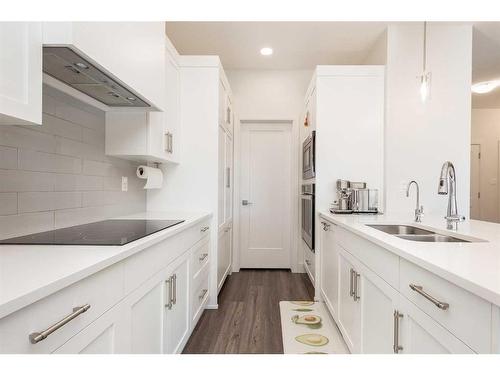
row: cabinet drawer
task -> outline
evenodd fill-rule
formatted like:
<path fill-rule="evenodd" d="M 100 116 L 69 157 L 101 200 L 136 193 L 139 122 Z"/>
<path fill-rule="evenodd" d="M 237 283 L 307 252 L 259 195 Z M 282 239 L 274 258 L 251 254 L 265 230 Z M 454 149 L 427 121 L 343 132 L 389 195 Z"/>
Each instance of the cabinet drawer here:
<path fill-rule="evenodd" d="M 400 292 L 425 312 L 433 318 L 475 351 L 481 353 L 489 353 L 491 349 L 491 329 L 492 307 L 490 303 L 471 293 L 401 258 L 400 265 Z M 450 306 L 441 305 L 445 303 Z M 410 285 L 414 286 L 413 290 Z M 443 303 L 439 306 L 435 305 Z"/>
<path fill-rule="evenodd" d="M 208 219 L 182 231 L 175 235 L 140 252 L 124 261 L 125 275 L 128 275 L 125 279 L 125 293 L 128 294 L 144 282 L 152 275 L 164 268 L 171 262 L 189 249 L 200 240 L 209 236 L 210 226 Z"/>
<path fill-rule="evenodd" d="M 193 250 L 190 261 L 191 261 L 190 266 L 191 274 L 193 279 L 195 279 L 200 271 L 209 261 L 209 257 L 210 241 L 208 237 L 198 243 Z"/>
<path fill-rule="evenodd" d="M 304 266 L 310 278 L 312 283 L 314 284 L 315 280 L 315 253 L 313 253 L 305 243 L 303 243 L 304 259 Z"/>
<path fill-rule="evenodd" d="M 196 325 L 203 312 L 209 296 L 209 263 L 207 263 L 200 271 L 198 275 L 194 281 L 193 279 L 193 284 L 191 300 L 191 305 L 192 327 Z"/>
<path fill-rule="evenodd" d="M 0 353 L 49 353 L 55 350 L 117 303 L 124 296 L 123 285 L 123 268 L 121 264 L 112 266 L 55 293 L 0 320 Z M 56 330 L 45 339 L 35 344 L 30 343 L 29 335 L 35 332 L 42 332 L 72 314 L 74 308 L 90 304 L 90 308 Z"/>
<path fill-rule="evenodd" d="M 336 229 L 336 237 L 339 245 L 357 258 L 368 267 L 394 288 L 397 289 L 399 285 L 399 257 L 387 250 L 344 229 L 337 226 Z"/>

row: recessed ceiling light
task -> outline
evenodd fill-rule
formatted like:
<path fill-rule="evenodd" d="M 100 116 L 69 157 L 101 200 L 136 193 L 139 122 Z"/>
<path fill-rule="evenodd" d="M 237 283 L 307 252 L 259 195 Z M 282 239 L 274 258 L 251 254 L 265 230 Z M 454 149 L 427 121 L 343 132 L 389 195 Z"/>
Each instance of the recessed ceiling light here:
<path fill-rule="evenodd" d="M 260 50 L 261 55 L 266 56 L 272 55 L 273 53 L 273 49 L 269 47 L 265 47 Z"/>
<path fill-rule="evenodd" d="M 471 88 L 472 92 L 479 94 L 483 94 L 488 93 L 492 91 L 497 88 L 500 84 L 500 80 L 494 80 L 492 81 L 487 81 L 481 82 L 474 84 Z"/>

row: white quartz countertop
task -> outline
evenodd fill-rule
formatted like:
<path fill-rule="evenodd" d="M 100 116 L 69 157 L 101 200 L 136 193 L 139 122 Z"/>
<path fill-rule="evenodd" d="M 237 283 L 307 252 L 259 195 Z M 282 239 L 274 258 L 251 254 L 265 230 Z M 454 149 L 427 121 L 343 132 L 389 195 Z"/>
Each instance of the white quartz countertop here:
<path fill-rule="evenodd" d="M 495 304 L 500 306 L 500 224 L 471 220 L 459 223 L 457 232 L 446 230 L 446 221 L 441 217 L 424 217 L 421 224 L 412 221 L 412 215 L 401 216 L 381 215 L 337 215 L 324 211 L 319 216 L 381 246 L 403 258 L 422 267 L 447 280 Z M 473 238 L 484 240 L 483 242 L 451 242 L 430 243 L 405 240 L 370 227 L 365 224 L 403 224 L 415 226 L 468 240 Z"/>
<path fill-rule="evenodd" d="M 184 230 L 210 217 L 209 213 L 149 212 L 114 218 L 116 219 L 135 219 L 168 220 L 175 219 L 186 220 L 182 223 L 168 228 L 122 246 L 81 246 L 51 245 L 0 245 L 0 318 L 20 309 L 99 271 Z"/>

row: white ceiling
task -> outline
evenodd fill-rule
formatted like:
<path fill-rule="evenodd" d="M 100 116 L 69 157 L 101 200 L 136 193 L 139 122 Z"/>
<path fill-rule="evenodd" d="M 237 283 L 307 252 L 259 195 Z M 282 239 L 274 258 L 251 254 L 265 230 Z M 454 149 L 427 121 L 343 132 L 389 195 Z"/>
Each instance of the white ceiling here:
<path fill-rule="evenodd" d="M 320 64 L 360 64 L 388 26 L 386 22 L 166 22 L 166 29 L 168 36 L 181 54 L 206 54 L 219 55 L 223 64 L 226 69 L 311 69 Z M 500 78 L 500 22 L 480 22 L 474 24 L 472 61 L 473 65 L 472 78 L 473 82 Z M 500 88 L 491 93 L 482 95 L 472 94 L 473 107 L 481 108 L 500 108 Z M 261 56 L 259 50 L 267 45 L 275 50 L 273 56 Z"/>
<path fill-rule="evenodd" d="M 316 65 L 325 64 L 354 64 L 361 63 L 371 48 L 384 31 L 387 24 L 382 22 L 166 22 L 166 31 L 172 42 L 181 54 L 206 54 L 219 55 L 223 65 L 226 69 L 313 69 Z M 273 56 L 261 56 L 259 52 L 262 47 L 271 47 L 275 50 Z"/>

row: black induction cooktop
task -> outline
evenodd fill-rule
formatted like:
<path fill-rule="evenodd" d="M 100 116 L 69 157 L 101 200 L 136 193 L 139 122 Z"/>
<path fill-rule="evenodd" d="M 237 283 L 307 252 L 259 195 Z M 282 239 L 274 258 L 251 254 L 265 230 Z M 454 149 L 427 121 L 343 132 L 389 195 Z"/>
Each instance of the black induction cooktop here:
<path fill-rule="evenodd" d="M 121 246 L 151 234 L 184 222 L 184 220 L 128 220 L 108 220 L 87 224 L 64 228 L 1 240 L 0 244 L 39 245 L 88 245 Z"/>

